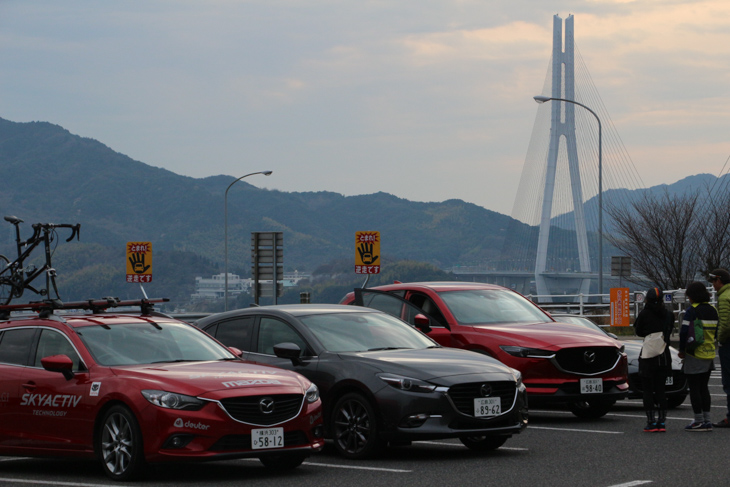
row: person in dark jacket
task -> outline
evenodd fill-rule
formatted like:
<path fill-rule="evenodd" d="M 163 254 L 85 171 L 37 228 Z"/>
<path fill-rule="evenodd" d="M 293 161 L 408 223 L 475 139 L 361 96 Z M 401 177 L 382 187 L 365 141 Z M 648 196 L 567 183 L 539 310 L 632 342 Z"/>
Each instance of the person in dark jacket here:
<path fill-rule="evenodd" d="M 647 418 L 647 424 L 643 431 L 648 432 L 665 432 L 666 412 L 667 408 L 666 391 L 666 380 L 671 371 L 671 356 L 669 350 L 669 342 L 674 323 L 674 315 L 666 309 L 662 301 L 663 293 L 659 288 L 650 288 L 646 294 L 644 307 L 635 320 L 634 325 L 636 335 L 645 338 L 639 360 L 639 372 L 643 387 L 643 404 Z"/>
<path fill-rule="evenodd" d="M 718 324 L 718 311 L 709 303 L 710 295 L 704 283 L 698 282 L 693 282 L 688 285 L 685 293 L 691 304 L 685 312 L 680 329 L 679 357 L 683 359 L 683 369 L 689 385 L 691 403 L 695 417 L 693 422 L 685 427 L 685 431 L 713 431 L 713 425 L 710 420 L 711 397 L 708 384 L 711 373 L 714 368 L 715 348 L 715 340 Z"/>

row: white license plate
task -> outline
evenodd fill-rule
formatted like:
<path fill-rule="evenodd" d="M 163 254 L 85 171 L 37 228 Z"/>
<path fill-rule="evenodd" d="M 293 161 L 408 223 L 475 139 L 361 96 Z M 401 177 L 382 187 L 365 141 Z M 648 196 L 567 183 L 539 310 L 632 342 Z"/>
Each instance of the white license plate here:
<path fill-rule="evenodd" d="M 284 433 L 283 428 L 270 428 L 268 429 L 255 429 L 251 430 L 252 445 L 252 449 L 263 449 L 284 448 Z"/>
<path fill-rule="evenodd" d="M 501 414 L 501 399 L 498 397 L 492 397 L 488 398 L 474 398 L 474 417 L 487 417 L 496 416 Z"/>
<path fill-rule="evenodd" d="M 603 388 L 602 379 L 599 378 L 595 379 L 580 379 L 580 394 L 598 394 L 603 393 Z"/>
<path fill-rule="evenodd" d="M 666 387 L 667 386 L 669 386 L 673 385 L 673 376 L 668 376 L 665 382 Z"/>

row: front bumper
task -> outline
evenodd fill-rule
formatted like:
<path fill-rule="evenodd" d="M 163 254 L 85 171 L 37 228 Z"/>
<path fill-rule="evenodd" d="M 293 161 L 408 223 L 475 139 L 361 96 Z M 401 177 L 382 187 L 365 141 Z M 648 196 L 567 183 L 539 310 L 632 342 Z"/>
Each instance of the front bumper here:
<path fill-rule="evenodd" d="M 473 413 L 473 399 L 468 392 L 456 397 L 454 387 L 439 387 L 435 392 L 426 394 L 400 391 L 391 387 L 382 388 L 375 396 L 381 416 L 381 438 L 388 441 L 412 441 L 481 436 L 509 436 L 520 433 L 528 424 L 527 395 L 524 386 L 515 387 L 513 382 L 511 394 L 501 394 L 501 414 L 491 417 L 476 417 Z"/>

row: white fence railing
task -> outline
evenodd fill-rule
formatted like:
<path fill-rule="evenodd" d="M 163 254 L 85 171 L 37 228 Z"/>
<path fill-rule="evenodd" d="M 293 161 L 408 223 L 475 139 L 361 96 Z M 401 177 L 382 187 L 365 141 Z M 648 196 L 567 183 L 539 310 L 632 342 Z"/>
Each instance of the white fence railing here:
<path fill-rule="evenodd" d="M 560 295 L 526 295 L 526 297 L 547 311 L 561 310 L 563 312 L 573 313 L 583 316 L 589 316 L 599 318 L 610 318 L 610 294 L 562 294 Z M 682 315 L 688 304 L 685 298 L 685 289 L 664 291 L 665 304 L 670 307 L 677 319 Z M 633 321 L 643 307 L 643 292 L 635 292 L 630 295 L 631 320 Z M 711 304 L 716 304 L 717 295 L 715 289 L 709 286 L 708 290 L 711 295 Z M 542 302 L 548 300 L 550 302 Z"/>

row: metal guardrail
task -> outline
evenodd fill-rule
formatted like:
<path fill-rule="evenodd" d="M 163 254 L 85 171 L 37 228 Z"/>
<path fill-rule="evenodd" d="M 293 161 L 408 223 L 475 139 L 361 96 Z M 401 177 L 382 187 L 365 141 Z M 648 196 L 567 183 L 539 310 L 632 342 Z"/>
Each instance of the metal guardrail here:
<path fill-rule="evenodd" d="M 572 313 L 582 316 L 589 316 L 597 318 L 610 318 L 610 294 L 562 294 L 560 295 L 524 295 L 529 299 L 547 311 L 558 309 L 565 312 Z M 687 306 L 684 289 L 664 291 L 665 304 L 670 305 L 675 316 L 676 323 L 683 314 Z M 630 306 L 631 310 L 631 320 L 633 321 L 642 308 L 644 292 L 633 292 L 631 296 Z M 708 290 L 711 296 L 711 304 L 715 305 L 717 301 L 717 292 L 710 286 Z M 542 298 L 548 299 L 552 302 L 541 303 Z M 641 295 L 641 300 L 635 299 Z"/>

